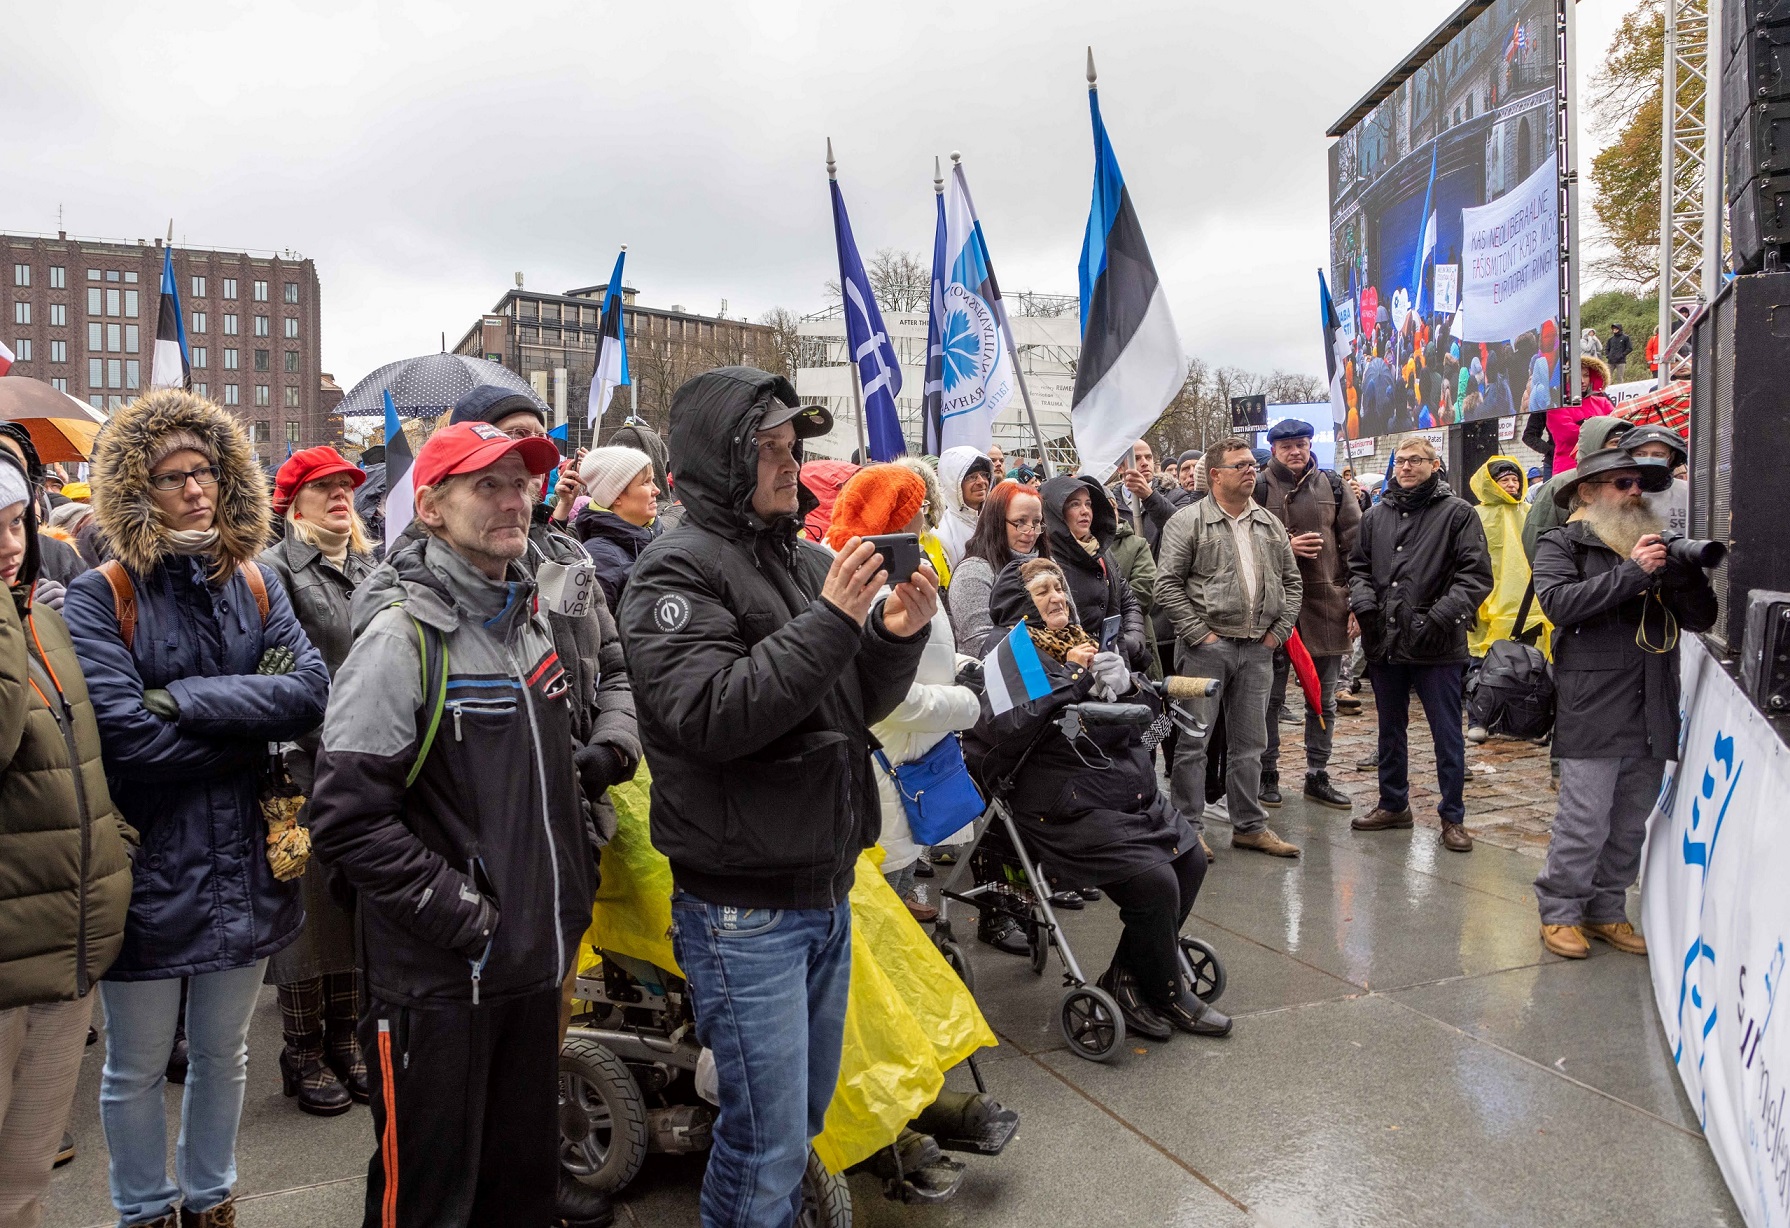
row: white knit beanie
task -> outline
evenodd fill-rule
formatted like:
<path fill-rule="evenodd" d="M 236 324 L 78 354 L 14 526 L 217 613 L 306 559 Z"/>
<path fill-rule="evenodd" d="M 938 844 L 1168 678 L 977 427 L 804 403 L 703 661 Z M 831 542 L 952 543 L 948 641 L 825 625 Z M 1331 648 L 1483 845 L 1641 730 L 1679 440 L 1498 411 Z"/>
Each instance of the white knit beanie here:
<path fill-rule="evenodd" d="M 590 450 L 580 466 L 579 475 L 593 503 L 606 510 L 643 470 L 651 470 L 653 460 L 646 452 L 630 447 L 608 446 Z"/>
<path fill-rule="evenodd" d="M 29 484 L 21 466 L 0 462 L 0 509 L 28 502 L 31 497 Z"/>

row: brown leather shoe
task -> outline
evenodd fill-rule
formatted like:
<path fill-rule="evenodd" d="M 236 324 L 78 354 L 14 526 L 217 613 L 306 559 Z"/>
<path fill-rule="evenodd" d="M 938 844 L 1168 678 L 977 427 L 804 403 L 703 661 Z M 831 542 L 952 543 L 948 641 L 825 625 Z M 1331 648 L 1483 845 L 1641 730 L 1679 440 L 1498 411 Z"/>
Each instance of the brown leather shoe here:
<path fill-rule="evenodd" d="M 1624 921 L 1615 923 L 1593 924 L 1587 923 L 1579 927 L 1586 937 L 1604 941 L 1621 952 L 1645 956 L 1648 950 L 1644 937 L 1635 931 L 1631 923 Z"/>
<path fill-rule="evenodd" d="M 939 914 L 937 908 L 904 896 L 902 901 L 910 913 L 917 922 L 928 923 L 937 920 Z"/>
<path fill-rule="evenodd" d="M 1214 852 L 1202 833 L 1199 837 L 1200 846 L 1205 855 L 1207 862 L 1210 863 L 1215 859 Z"/>
<path fill-rule="evenodd" d="M 1231 847 L 1249 849 L 1273 856 L 1287 858 L 1299 857 L 1301 851 L 1299 847 L 1282 839 L 1266 826 L 1256 831 L 1248 833 L 1234 831 L 1231 843 Z"/>
<path fill-rule="evenodd" d="M 1547 950 L 1561 957 L 1571 959 L 1585 959 L 1589 954 L 1591 949 L 1577 926 L 1542 924 L 1541 929 L 1542 941 Z"/>
<path fill-rule="evenodd" d="M 1444 847 L 1452 851 L 1461 852 L 1471 852 L 1474 845 L 1473 838 L 1466 831 L 1462 823 L 1444 822 L 1442 826 L 1440 840 Z"/>
<path fill-rule="evenodd" d="M 203 1212 L 195 1213 L 191 1212 L 183 1206 L 179 1212 L 180 1228 L 239 1228 L 233 1195 L 222 1202 Z"/>
<path fill-rule="evenodd" d="M 1396 812 L 1377 807 L 1367 815 L 1352 818 L 1350 825 L 1352 829 L 1360 831 L 1371 831 L 1395 829 L 1407 829 L 1413 827 L 1413 816 L 1409 807 Z"/>

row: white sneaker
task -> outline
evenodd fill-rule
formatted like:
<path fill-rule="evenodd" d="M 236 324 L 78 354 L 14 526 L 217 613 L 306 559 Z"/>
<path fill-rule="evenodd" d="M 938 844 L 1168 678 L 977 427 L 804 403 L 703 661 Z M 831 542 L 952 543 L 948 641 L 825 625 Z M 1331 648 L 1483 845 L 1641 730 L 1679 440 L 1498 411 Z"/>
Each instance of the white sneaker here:
<path fill-rule="evenodd" d="M 1466 739 L 1475 744 L 1483 744 L 1489 738 L 1489 731 L 1483 726 L 1470 726 L 1466 733 Z"/>
<path fill-rule="evenodd" d="M 1216 819 L 1217 821 L 1230 823 L 1227 799 L 1221 798 L 1215 801 L 1207 803 L 1202 817 L 1206 819 Z"/>

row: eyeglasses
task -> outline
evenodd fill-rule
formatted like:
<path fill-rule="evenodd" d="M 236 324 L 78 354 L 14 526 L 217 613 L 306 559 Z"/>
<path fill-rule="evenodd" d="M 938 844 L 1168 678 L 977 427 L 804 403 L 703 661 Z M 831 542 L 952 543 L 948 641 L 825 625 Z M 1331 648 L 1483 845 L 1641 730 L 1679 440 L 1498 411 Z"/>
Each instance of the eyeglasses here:
<path fill-rule="evenodd" d="M 1032 519 L 1010 519 L 1005 522 L 1010 528 L 1023 532 L 1027 530 L 1040 531 L 1043 526 L 1043 521 L 1040 517 Z"/>
<path fill-rule="evenodd" d="M 1643 489 L 1643 482 L 1641 478 L 1623 476 L 1591 484 L 1598 485 L 1606 485 L 1614 487 L 1618 491 L 1625 493 Z"/>
<path fill-rule="evenodd" d="M 1437 463 L 1426 457 L 1416 456 L 1396 458 L 1394 462 L 1395 468 L 1413 468 Z"/>
<path fill-rule="evenodd" d="M 220 470 L 215 466 L 207 465 L 188 471 L 172 471 L 152 475 L 149 480 L 152 487 L 162 491 L 174 491 L 184 488 L 190 478 L 202 488 L 216 485 L 220 479 Z"/>
<path fill-rule="evenodd" d="M 1228 465 L 1208 466 L 1209 470 L 1233 470 L 1241 472 L 1253 472 L 1259 468 L 1253 461 Z"/>

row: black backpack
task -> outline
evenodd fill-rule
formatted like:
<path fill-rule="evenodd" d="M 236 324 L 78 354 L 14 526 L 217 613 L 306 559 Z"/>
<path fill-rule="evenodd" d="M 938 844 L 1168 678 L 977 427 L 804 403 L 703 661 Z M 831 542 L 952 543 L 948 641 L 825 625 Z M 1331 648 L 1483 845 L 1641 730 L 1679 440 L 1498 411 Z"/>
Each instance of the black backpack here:
<path fill-rule="evenodd" d="M 1535 593 L 1532 579 L 1519 607 L 1511 639 L 1495 641 L 1489 648 L 1482 665 L 1468 684 L 1468 708 L 1469 724 L 1512 737 L 1533 739 L 1545 736 L 1553 727 L 1555 707 L 1555 688 L 1551 666 L 1540 650 L 1534 646 L 1544 627 L 1539 620 L 1533 628 L 1525 628 Z"/>

